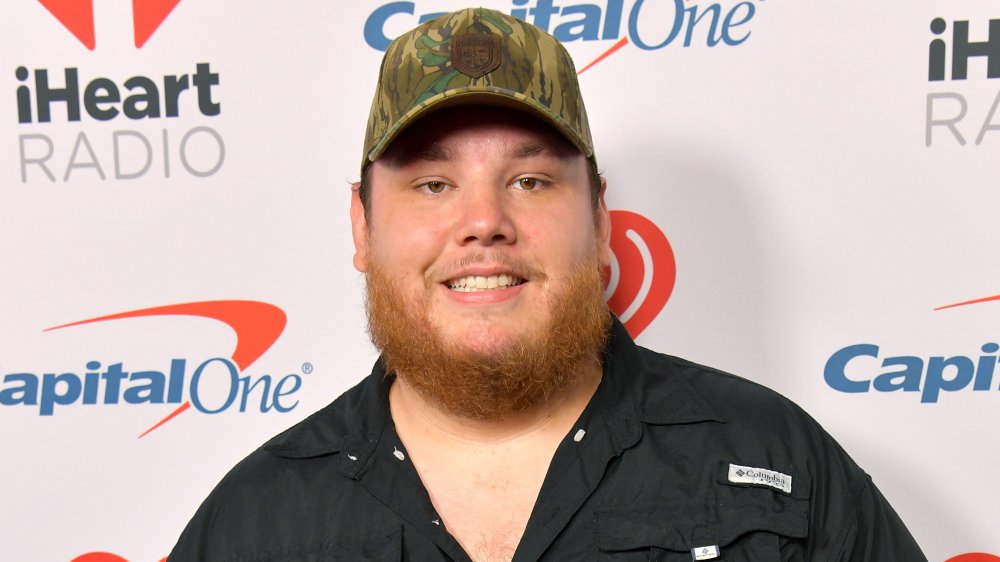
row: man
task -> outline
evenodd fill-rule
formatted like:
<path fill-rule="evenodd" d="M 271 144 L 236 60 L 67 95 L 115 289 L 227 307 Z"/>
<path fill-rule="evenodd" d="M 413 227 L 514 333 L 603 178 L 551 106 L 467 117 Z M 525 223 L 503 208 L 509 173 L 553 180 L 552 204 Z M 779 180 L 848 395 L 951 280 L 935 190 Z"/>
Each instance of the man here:
<path fill-rule="evenodd" d="M 205 502 L 181 536 L 170 560 L 570 560 L 917 561 L 926 559 L 895 513 L 865 474 L 815 422 L 789 401 L 751 382 L 637 347 L 603 303 L 601 272 L 610 260 L 608 210 L 572 60 L 554 38 L 520 20 L 486 9 L 466 9 L 430 21 L 396 39 L 386 52 L 368 126 L 361 181 L 354 186 L 351 209 L 356 267 L 366 275 L 370 333 L 383 354 L 370 376 L 329 406 L 269 442 L 238 465 Z"/>

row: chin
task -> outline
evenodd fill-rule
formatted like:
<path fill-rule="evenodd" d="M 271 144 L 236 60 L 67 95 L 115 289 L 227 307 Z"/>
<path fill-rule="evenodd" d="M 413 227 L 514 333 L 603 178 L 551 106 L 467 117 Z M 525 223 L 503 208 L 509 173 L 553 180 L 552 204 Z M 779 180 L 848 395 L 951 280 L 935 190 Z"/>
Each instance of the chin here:
<path fill-rule="evenodd" d="M 441 341 L 452 344 L 456 349 L 471 354 L 487 357 L 512 347 L 526 338 L 528 334 L 515 334 L 508 330 L 500 329 L 495 326 L 486 328 L 476 326 L 472 324 L 464 330 L 456 331 L 443 331 Z M 510 324 L 516 322 L 512 320 L 503 320 L 504 323 Z"/>

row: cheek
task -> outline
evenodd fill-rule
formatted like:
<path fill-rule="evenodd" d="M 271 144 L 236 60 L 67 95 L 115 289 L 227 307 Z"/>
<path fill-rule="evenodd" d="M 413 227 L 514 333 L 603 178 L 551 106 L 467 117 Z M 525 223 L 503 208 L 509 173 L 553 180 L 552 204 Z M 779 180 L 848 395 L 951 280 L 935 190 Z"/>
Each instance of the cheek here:
<path fill-rule="evenodd" d="M 440 252 L 444 240 L 447 234 L 445 226 L 439 221 L 411 213 L 396 211 L 391 211 L 372 217 L 371 240 L 371 250 L 382 263 L 402 270 L 407 266 L 414 268 L 421 268 L 429 266 Z"/>
<path fill-rule="evenodd" d="M 543 266 L 568 270 L 572 269 L 582 261 L 592 258 L 597 251 L 596 231 L 592 216 L 581 217 L 571 214 L 549 215 L 540 220 L 523 225 L 519 232 L 519 241 L 533 249 L 533 254 L 541 260 Z"/>

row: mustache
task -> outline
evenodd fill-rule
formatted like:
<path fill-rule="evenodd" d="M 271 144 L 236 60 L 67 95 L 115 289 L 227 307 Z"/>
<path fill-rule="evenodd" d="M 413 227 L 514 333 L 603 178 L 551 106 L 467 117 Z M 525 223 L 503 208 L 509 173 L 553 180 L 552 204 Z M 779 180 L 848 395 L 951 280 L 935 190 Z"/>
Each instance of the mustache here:
<path fill-rule="evenodd" d="M 478 251 L 464 256 L 454 261 L 437 266 L 428 270 L 425 276 L 425 280 L 429 285 L 442 282 L 457 277 L 466 269 L 472 266 L 499 266 L 510 271 L 514 275 L 523 279 L 533 281 L 542 281 L 548 278 L 542 269 L 529 261 L 513 257 L 503 252 L 490 252 Z"/>

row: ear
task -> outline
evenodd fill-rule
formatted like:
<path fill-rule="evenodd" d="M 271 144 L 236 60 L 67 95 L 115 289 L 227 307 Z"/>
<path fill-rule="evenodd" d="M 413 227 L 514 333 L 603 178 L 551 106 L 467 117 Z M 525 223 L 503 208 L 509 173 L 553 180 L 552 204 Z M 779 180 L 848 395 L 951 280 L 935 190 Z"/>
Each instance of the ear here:
<path fill-rule="evenodd" d="M 612 260 L 612 254 L 610 246 L 611 232 L 611 223 L 610 214 L 605 199 L 605 194 L 607 187 L 606 178 L 600 176 L 601 185 L 599 193 L 598 207 L 596 211 L 596 229 L 598 248 L 598 256 L 602 267 L 609 267 Z"/>
<path fill-rule="evenodd" d="M 351 210 L 350 208 L 352 231 L 352 235 L 355 247 L 355 253 L 353 259 L 354 267 L 360 272 L 365 272 L 367 267 L 368 233 L 367 220 L 364 207 L 360 197 L 360 183 L 354 183 L 351 187 Z"/>

